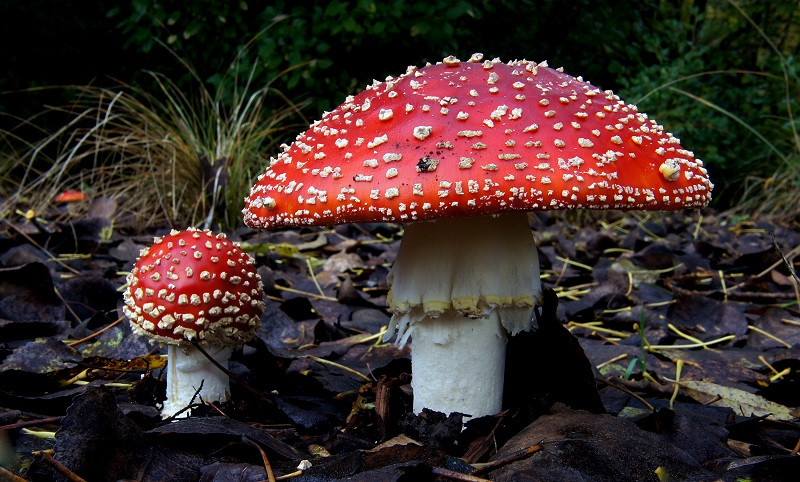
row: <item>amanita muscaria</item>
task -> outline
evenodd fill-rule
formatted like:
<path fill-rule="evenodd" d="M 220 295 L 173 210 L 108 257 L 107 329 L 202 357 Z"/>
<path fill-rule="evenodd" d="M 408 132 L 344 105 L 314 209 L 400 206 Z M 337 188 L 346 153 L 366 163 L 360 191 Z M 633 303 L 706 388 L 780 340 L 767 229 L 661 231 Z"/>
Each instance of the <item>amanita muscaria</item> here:
<path fill-rule="evenodd" d="M 264 310 L 263 287 L 252 257 L 223 235 L 191 228 L 180 232 L 173 230 L 169 235 L 156 239 L 151 247 L 143 249 L 128 278 L 128 284 L 124 294 L 124 310 L 134 332 L 151 340 L 168 346 L 167 395 L 161 414 L 167 418 L 187 407 L 196 395 L 195 403 L 225 401 L 229 387 L 228 376 L 205 357 L 191 342 L 196 342 L 221 365 L 226 367 L 233 348 L 241 345 L 253 336 L 260 323 L 259 317 Z"/>
<path fill-rule="evenodd" d="M 531 328 L 533 310 L 541 294 L 538 260 L 526 211 L 578 209 L 675 210 L 707 206 L 713 186 L 702 163 L 669 132 L 619 97 L 543 63 L 520 61 L 504 63 L 474 54 L 467 63 L 452 57 L 422 68 L 409 67 L 404 75 L 375 83 L 318 120 L 280 153 L 254 185 L 244 207 L 245 224 L 257 228 L 385 221 L 408 223 L 390 278 L 389 307 L 400 344 L 412 337 L 414 412 L 424 408 L 480 416 L 500 411 L 506 335 Z"/>

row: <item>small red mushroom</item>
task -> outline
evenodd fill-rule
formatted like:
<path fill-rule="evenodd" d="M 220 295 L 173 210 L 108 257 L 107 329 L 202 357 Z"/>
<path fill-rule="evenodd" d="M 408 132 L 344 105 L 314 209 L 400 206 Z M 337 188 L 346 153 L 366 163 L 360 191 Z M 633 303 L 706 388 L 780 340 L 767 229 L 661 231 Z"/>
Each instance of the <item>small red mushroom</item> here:
<path fill-rule="evenodd" d="M 409 222 L 390 277 L 389 304 L 400 343 L 412 337 L 414 411 L 424 408 L 480 416 L 500 411 L 506 334 L 531 329 L 533 309 L 541 293 L 538 262 L 526 211 L 566 209 L 622 209 L 673 210 L 707 206 L 713 186 L 702 163 L 664 128 L 614 94 L 539 62 L 519 61 L 504 63 L 474 54 L 468 63 L 451 57 L 419 69 L 410 66 L 404 75 L 373 84 L 318 120 L 280 153 L 254 185 L 243 209 L 245 223 L 254 228 L 334 224 L 350 222 Z"/>
<path fill-rule="evenodd" d="M 83 201 L 88 200 L 88 195 L 82 191 L 74 190 L 65 190 L 60 193 L 55 197 L 54 201 L 57 203 L 68 203 L 79 202 Z"/>
<path fill-rule="evenodd" d="M 263 287 L 252 257 L 223 235 L 190 228 L 181 232 L 173 230 L 169 235 L 156 239 L 152 246 L 143 250 L 128 277 L 123 310 L 129 319 L 134 332 L 151 340 L 168 346 L 167 397 L 161 412 L 166 419 L 188 406 L 196 394 L 204 401 L 225 401 L 229 387 L 228 377 L 192 345 L 197 341 L 221 366 L 226 366 L 233 347 L 239 346 L 252 337 L 259 325 L 259 318 L 264 309 Z"/>

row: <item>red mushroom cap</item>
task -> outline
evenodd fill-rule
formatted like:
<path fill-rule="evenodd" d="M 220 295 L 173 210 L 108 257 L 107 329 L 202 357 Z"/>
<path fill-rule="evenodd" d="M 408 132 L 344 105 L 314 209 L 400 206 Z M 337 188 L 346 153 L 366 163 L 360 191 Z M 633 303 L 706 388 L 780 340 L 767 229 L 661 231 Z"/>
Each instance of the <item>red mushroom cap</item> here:
<path fill-rule="evenodd" d="M 60 193 L 55 197 L 54 202 L 59 203 L 67 203 L 78 202 L 88 200 L 88 195 L 82 191 L 74 190 L 65 190 Z"/>
<path fill-rule="evenodd" d="M 290 225 L 322 225 L 349 222 L 406 221 L 518 211 L 581 208 L 670 210 L 705 206 L 710 201 L 712 186 L 701 161 L 680 145 L 680 141 L 642 113 L 613 94 L 541 63 L 484 61 L 479 53 L 465 63 L 451 57 L 420 69 L 410 67 L 405 74 L 372 85 L 314 123 L 277 157 L 252 189 L 243 211 L 245 223 L 254 228 L 269 228 Z"/>
<path fill-rule="evenodd" d="M 129 317 L 133 331 L 161 343 L 185 345 L 195 338 L 204 345 L 238 345 L 250 338 L 259 326 L 259 318 L 264 309 L 262 283 L 254 265 L 254 259 L 221 234 L 190 228 L 182 232 L 174 231 L 162 238 L 157 238 L 150 248 L 143 249 L 128 278 L 128 286 L 124 294 L 124 312 Z"/>

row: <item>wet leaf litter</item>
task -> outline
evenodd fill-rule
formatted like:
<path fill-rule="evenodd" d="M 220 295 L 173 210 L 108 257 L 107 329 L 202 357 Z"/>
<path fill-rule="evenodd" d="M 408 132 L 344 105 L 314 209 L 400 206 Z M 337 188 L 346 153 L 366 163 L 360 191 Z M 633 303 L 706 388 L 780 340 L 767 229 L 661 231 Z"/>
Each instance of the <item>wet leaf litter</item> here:
<path fill-rule="evenodd" d="M 601 480 L 786 478 L 797 469 L 800 317 L 794 265 L 800 238 L 796 224 L 731 219 L 706 213 L 608 215 L 597 221 L 575 221 L 546 213 L 533 216 L 547 302 L 536 313 L 541 330 L 509 339 L 503 412 L 461 423 L 461 416 L 426 411 L 412 415 L 410 351 L 382 341 L 388 321 L 386 277 L 404 226 L 380 223 L 257 233 L 247 230 L 227 234 L 253 255 L 266 292 L 262 325 L 254 339 L 232 354 L 230 399 L 209 406 L 196 399 L 190 418 L 163 420 L 158 412 L 165 393 L 165 351 L 134 335 L 121 312 L 121 287 L 140 249 L 165 232 L 137 234 L 120 229 L 101 237 L 105 217 L 77 220 L 77 226 L 59 225 L 42 216 L 38 227 L 23 217 L 6 221 L 0 243 L 0 351 L 0 428 L 4 435 L 3 468 L 30 481 L 76 474 L 87 480 L 239 479 L 359 480 L 463 480 L 520 478 Z"/>

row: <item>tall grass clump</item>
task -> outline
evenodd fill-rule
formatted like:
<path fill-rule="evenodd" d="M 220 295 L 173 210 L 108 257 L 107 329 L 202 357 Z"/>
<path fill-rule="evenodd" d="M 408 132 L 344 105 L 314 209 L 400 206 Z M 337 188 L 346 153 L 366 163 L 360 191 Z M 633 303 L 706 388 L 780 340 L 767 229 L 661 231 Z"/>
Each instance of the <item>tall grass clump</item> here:
<path fill-rule="evenodd" d="M 105 196 L 117 200 L 118 214 L 129 225 L 212 226 L 228 229 L 237 227 L 244 198 L 257 175 L 267 166 L 269 152 L 274 150 L 281 127 L 287 119 L 299 112 L 298 107 L 272 88 L 269 82 L 257 85 L 252 68 L 246 78 L 226 74 L 214 87 L 208 87 L 191 67 L 182 60 L 190 79 L 179 83 L 157 72 L 145 72 L 149 86 L 122 84 L 115 88 L 88 86 L 74 87 L 76 99 L 71 105 L 52 109 L 53 113 L 66 116 L 67 121 L 43 139 L 29 147 L 16 166 L 19 183 L 13 200 L 31 200 L 31 207 L 40 211 L 51 205 L 56 195 L 66 189 L 79 189 L 91 196 Z"/>
<path fill-rule="evenodd" d="M 800 76 L 798 76 L 798 59 L 793 56 L 786 57 L 781 50 L 750 16 L 745 13 L 739 6 L 734 4 L 741 14 L 761 36 L 779 62 L 781 73 L 780 79 L 784 88 L 784 96 L 779 105 L 781 114 L 775 115 L 775 143 L 765 140 L 765 144 L 774 152 L 781 162 L 773 174 L 766 177 L 748 176 L 747 181 L 748 188 L 743 206 L 756 215 L 768 215 L 782 217 L 800 217 L 800 124 L 797 119 L 798 107 L 800 107 Z M 796 40 L 800 35 L 800 27 L 796 27 L 792 33 Z"/>

